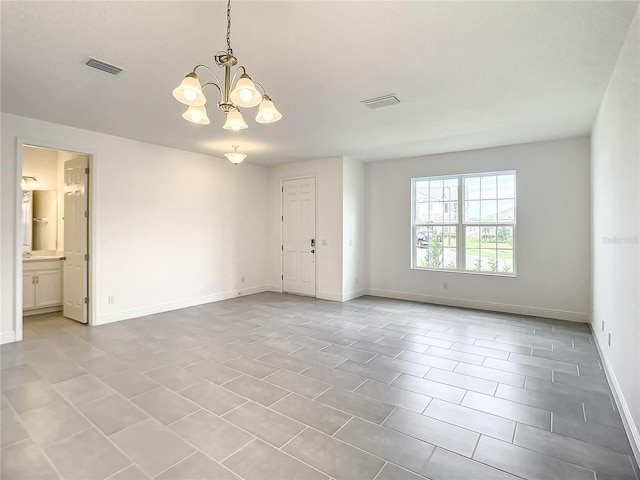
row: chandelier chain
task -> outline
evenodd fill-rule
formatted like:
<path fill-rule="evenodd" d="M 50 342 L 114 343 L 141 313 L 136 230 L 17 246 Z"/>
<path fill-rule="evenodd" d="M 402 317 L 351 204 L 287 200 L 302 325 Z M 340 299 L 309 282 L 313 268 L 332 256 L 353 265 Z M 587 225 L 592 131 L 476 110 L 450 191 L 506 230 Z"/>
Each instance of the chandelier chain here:
<path fill-rule="evenodd" d="M 227 13 L 227 30 L 226 34 L 227 46 L 227 52 L 229 55 L 233 55 L 233 53 L 230 42 L 231 19 L 231 2 L 232 1 L 228 0 Z"/>

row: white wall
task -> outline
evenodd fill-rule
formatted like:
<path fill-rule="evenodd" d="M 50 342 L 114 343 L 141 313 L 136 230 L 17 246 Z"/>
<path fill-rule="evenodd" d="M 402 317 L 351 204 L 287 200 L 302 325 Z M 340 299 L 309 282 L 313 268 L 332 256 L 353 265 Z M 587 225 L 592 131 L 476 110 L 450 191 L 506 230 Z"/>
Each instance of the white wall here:
<path fill-rule="evenodd" d="M 333 157 L 270 167 L 269 176 L 269 222 L 268 256 L 271 290 L 280 291 L 282 267 L 281 262 L 281 191 L 282 181 L 286 179 L 312 177 L 316 177 L 316 237 L 316 298 L 342 301 L 342 240 L 343 214 L 342 210 L 343 162 L 342 157 Z"/>
<path fill-rule="evenodd" d="M 11 341 L 15 335 L 15 253 L 17 184 L 16 179 L 16 137 L 56 144 L 67 149 L 95 153 L 93 164 L 95 179 L 92 192 L 96 197 L 96 209 L 92 212 L 96 220 L 94 263 L 97 274 L 96 294 L 97 322 L 104 323 L 216 300 L 267 289 L 266 245 L 255 239 L 267 237 L 267 197 L 268 173 L 266 168 L 249 164 L 236 167 L 223 159 L 185 152 L 98 133 L 6 114 L 2 114 L 1 205 L 2 212 L 0 245 L 2 274 L 0 331 L 2 342 Z M 107 304 L 109 294 L 115 297 L 115 304 Z"/>
<path fill-rule="evenodd" d="M 399 298 L 588 322 L 590 306 L 590 292 L 589 138 L 571 139 L 444 154 L 367 164 L 366 168 L 368 261 L 370 274 L 369 285 L 371 294 Z M 517 278 L 449 272 L 411 270 L 411 177 L 494 171 L 515 170 L 517 177 L 517 229 L 516 246 Z M 442 288 L 445 281 L 449 288 Z"/>
<path fill-rule="evenodd" d="M 343 300 L 348 300 L 366 294 L 367 282 L 366 262 L 367 244 L 365 225 L 365 169 L 362 162 L 345 157 L 343 163 L 343 270 L 342 274 Z"/>
<path fill-rule="evenodd" d="M 636 457 L 640 462 L 640 436 L 637 429 L 640 424 L 640 256 L 640 212 L 640 85 L 638 60 L 640 56 L 640 14 L 638 10 L 631 24 L 611 79 L 602 101 L 592 134 L 592 240 L 593 314 L 592 327 L 608 371 L 609 378 L 617 394 Z M 611 334 L 611 346 L 607 345 Z M 602 332 L 602 321 L 606 325 Z"/>

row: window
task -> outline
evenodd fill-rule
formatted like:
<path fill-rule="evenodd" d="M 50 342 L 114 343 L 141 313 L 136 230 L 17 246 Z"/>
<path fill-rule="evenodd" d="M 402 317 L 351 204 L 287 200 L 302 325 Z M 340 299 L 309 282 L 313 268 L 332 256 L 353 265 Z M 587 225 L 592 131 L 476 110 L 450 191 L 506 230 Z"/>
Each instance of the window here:
<path fill-rule="evenodd" d="M 412 179 L 412 267 L 418 269 L 433 269 L 513 275 L 515 271 L 515 246 L 516 177 L 514 171 L 452 176 L 416 178 Z"/>

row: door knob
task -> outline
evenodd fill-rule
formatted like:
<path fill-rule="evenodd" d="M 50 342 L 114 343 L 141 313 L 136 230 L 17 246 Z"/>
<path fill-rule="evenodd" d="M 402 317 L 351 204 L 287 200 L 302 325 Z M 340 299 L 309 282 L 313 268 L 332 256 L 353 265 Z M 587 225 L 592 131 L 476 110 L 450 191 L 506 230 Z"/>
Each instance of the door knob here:
<path fill-rule="evenodd" d="M 311 253 L 314 254 L 315 252 L 315 250 L 311 250 Z"/>

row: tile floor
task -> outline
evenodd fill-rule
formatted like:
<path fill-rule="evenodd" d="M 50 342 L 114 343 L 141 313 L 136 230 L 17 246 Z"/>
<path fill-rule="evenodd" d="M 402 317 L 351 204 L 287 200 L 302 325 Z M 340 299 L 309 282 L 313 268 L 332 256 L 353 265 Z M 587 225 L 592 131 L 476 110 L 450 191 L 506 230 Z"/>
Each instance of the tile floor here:
<path fill-rule="evenodd" d="M 53 314 L 26 318 L 23 342 L 1 346 L 2 386 L 1 477 L 5 479 L 337 479 L 541 479 L 638 480 L 638 472 L 588 327 L 564 322 L 367 297 L 341 304 L 282 294 L 266 293 L 90 328 Z"/>

